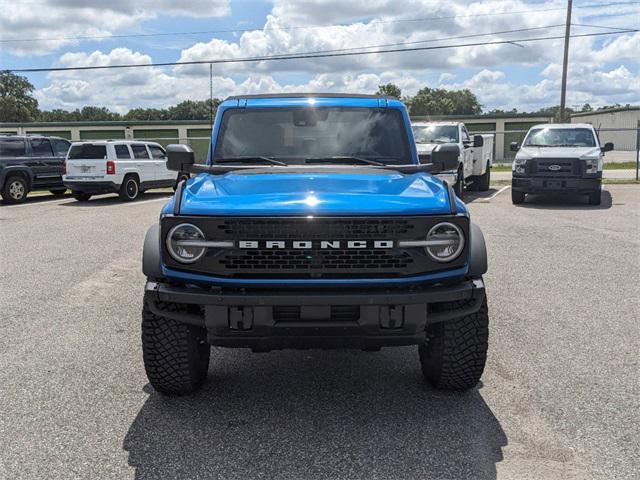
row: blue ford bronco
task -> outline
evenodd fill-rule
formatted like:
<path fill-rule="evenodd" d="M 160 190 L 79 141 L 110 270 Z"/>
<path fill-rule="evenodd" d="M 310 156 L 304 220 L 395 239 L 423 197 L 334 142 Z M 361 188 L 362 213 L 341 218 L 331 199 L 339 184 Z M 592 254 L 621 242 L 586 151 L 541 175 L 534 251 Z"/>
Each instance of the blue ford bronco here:
<path fill-rule="evenodd" d="M 142 340 L 145 369 L 151 385 L 161 393 L 179 395 L 196 391 L 207 376 L 211 346 L 252 348 L 253 352 L 289 348 L 355 348 L 374 351 L 387 346 L 417 345 L 422 370 L 427 381 L 438 389 L 467 390 L 477 385 L 485 365 L 488 340 L 488 310 L 482 275 L 488 270 L 485 245 L 481 230 L 471 222 L 467 208 L 448 184 L 431 175 L 458 163 L 458 145 L 442 145 L 435 149 L 426 165 L 419 162 L 406 108 L 399 100 L 380 96 L 321 94 L 287 94 L 231 97 L 219 105 L 206 164 L 195 164 L 193 151 L 186 145 L 171 145 L 167 148 L 169 169 L 194 172 L 195 176 L 180 183 L 173 198 L 164 206 L 158 223 L 149 229 L 144 242 L 143 271 L 147 278 L 142 316 Z"/>

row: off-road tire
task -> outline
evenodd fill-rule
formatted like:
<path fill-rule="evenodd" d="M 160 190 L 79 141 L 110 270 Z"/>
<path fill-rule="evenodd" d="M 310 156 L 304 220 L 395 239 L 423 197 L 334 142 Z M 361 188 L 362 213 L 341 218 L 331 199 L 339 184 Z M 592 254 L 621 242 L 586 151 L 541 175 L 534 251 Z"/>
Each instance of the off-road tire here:
<path fill-rule="evenodd" d="M 519 191 L 517 191 L 512 188 L 511 190 L 511 194 L 512 204 L 522 204 L 525 200 L 526 193 Z"/>
<path fill-rule="evenodd" d="M 476 386 L 483 372 L 487 357 L 489 321 L 486 297 L 477 313 L 431 325 L 427 329 L 427 339 L 425 343 L 419 346 L 419 356 L 424 377 L 433 386 L 438 389 L 459 391 L 471 389 Z M 442 309 L 459 308 L 468 305 L 466 301 L 443 304 Z"/>
<path fill-rule="evenodd" d="M 185 395 L 196 391 L 206 379 L 210 355 L 210 346 L 206 340 L 206 329 L 184 324 L 168 318 L 156 316 L 150 309 L 145 301 L 142 313 L 142 341 L 144 365 L 150 384 L 159 392 L 166 395 Z M 167 303 L 162 304 L 162 308 L 171 309 L 181 309 L 180 305 Z"/>
<path fill-rule="evenodd" d="M 135 175 L 127 175 L 123 180 L 119 192 L 119 196 L 122 200 L 127 201 L 133 201 L 137 199 L 141 192 L 140 189 L 140 183 Z"/>
<path fill-rule="evenodd" d="M 490 187 L 490 172 L 491 170 L 489 165 L 487 162 L 485 174 L 478 176 L 475 181 L 476 187 L 478 191 L 488 191 Z"/>
<path fill-rule="evenodd" d="M 79 192 L 72 192 L 72 195 L 74 199 L 81 202 L 85 202 L 89 200 L 91 200 L 90 199 L 92 195 L 87 193 Z"/>
<path fill-rule="evenodd" d="M 600 205 L 601 203 L 601 191 L 596 191 L 598 192 L 592 192 L 588 194 L 588 201 L 590 205 Z"/>
<path fill-rule="evenodd" d="M 28 184 L 25 178 L 18 175 L 14 175 L 7 178 L 0 192 L 5 204 L 17 204 L 22 203 L 26 200 L 29 189 Z"/>
<path fill-rule="evenodd" d="M 54 189 L 50 189 L 49 192 L 55 196 L 60 196 L 66 193 L 67 188 L 56 188 Z"/>

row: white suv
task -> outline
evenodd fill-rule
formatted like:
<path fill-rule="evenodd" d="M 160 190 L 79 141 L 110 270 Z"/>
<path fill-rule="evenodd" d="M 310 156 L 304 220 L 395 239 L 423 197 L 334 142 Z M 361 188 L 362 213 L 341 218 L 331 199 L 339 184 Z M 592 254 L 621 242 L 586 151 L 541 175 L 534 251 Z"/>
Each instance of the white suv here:
<path fill-rule="evenodd" d="M 125 140 L 107 140 L 103 141 L 92 141 L 74 142 L 69 150 L 66 158 L 63 179 L 64 185 L 71 190 L 74 197 L 80 201 L 88 201 L 93 194 L 118 193 L 123 200 L 134 201 L 140 193 L 153 188 L 175 187 L 178 182 L 189 177 L 187 173 L 176 173 L 167 169 L 166 162 L 167 158 L 165 150 L 160 144 L 152 142 Z"/>

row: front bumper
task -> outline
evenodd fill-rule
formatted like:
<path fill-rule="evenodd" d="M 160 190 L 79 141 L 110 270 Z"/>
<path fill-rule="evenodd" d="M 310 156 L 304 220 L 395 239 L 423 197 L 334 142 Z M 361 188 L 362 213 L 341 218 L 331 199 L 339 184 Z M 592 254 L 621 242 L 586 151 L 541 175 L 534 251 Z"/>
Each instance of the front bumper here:
<path fill-rule="evenodd" d="M 428 324 L 446 321 L 476 312 L 481 306 L 485 297 L 485 287 L 482 279 L 472 279 L 451 285 L 425 286 L 403 289 L 329 290 L 322 289 L 309 293 L 256 290 L 205 289 L 196 287 L 176 286 L 165 283 L 148 281 L 145 288 L 145 303 L 154 314 L 181 322 L 206 328 L 209 344 L 227 347 L 246 347 L 258 351 L 286 348 L 358 348 L 375 351 L 381 347 L 420 344 L 425 341 L 426 328 Z M 447 302 L 458 302 L 453 307 Z"/>
<path fill-rule="evenodd" d="M 113 182 L 97 181 L 63 181 L 63 185 L 74 192 L 91 194 L 114 193 L 118 192 L 120 186 Z"/>
<path fill-rule="evenodd" d="M 513 190 L 528 193 L 586 193 L 600 191 L 602 180 L 600 176 L 589 178 L 574 178 L 552 177 L 518 177 L 514 176 L 512 179 L 512 186 Z"/>

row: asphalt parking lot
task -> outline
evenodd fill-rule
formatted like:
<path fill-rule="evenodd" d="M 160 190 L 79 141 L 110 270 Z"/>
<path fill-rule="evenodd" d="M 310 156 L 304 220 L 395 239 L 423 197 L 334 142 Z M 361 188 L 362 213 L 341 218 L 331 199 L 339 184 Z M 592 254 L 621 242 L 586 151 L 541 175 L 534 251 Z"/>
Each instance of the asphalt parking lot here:
<path fill-rule="evenodd" d="M 239 478 L 486 479 L 589 479 L 634 478 L 640 469 L 640 441 L 637 426 L 640 403 L 640 322 L 640 185 L 607 185 L 601 207 L 588 206 L 584 197 L 540 199 L 517 207 L 511 205 L 508 190 L 468 198 L 473 218 L 484 230 L 491 260 L 487 283 L 491 325 L 489 361 L 480 388 L 465 394 L 440 393 L 423 383 L 415 348 L 384 349 L 377 353 L 342 351 L 289 351 L 255 354 L 242 350 L 214 349 L 207 385 L 193 397 L 164 399 L 148 386 L 141 362 L 140 315 L 144 279 L 139 265 L 145 229 L 155 221 L 167 194 L 145 194 L 138 202 L 123 204 L 114 196 L 102 196 L 83 205 L 69 198 L 40 198 L 19 206 L 0 206 L 0 358 L 1 439 L 0 478 L 128 478 L 151 479 Z"/>

